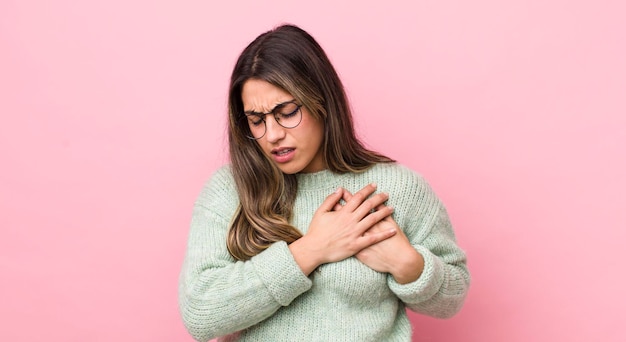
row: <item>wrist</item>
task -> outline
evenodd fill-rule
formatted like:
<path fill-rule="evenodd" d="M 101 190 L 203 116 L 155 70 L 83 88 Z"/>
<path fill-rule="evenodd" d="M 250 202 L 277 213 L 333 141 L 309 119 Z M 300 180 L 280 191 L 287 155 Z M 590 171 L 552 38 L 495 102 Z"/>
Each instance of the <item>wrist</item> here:
<path fill-rule="evenodd" d="M 314 249 L 309 248 L 310 245 L 307 240 L 306 235 L 290 244 L 289 248 L 296 262 L 300 267 L 303 273 L 308 276 L 311 273 L 320 265 L 324 262 L 319 258 L 319 253 L 316 253 Z"/>
<path fill-rule="evenodd" d="M 412 247 L 410 252 L 406 254 L 399 253 L 398 255 L 403 255 L 401 262 L 395 263 L 391 274 L 398 284 L 405 284 L 416 281 L 421 275 L 423 271 L 424 267 L 424 258 L 418 251 L 413 248 Z"/>

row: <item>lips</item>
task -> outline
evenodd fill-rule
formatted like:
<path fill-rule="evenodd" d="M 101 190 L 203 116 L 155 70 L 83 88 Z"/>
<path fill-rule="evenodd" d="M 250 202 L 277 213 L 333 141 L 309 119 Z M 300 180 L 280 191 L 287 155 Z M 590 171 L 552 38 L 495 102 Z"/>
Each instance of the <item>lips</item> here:
<path fill-rule="evenodd" d="M 294 158 L 295 154 L 295 148 L 287 147 L 280 147 L 271 150 L 271 154 L 273 155 L 273 159 L 278 163 L 286 163 L 290 161 Z"/>
<path fill-rule="evenodd" d="M 287 154 L 294 150 L 294 148 L 276 148 L 278 149 L 273 149 L 271 152 L 272 154 L 280 156 Z"/>

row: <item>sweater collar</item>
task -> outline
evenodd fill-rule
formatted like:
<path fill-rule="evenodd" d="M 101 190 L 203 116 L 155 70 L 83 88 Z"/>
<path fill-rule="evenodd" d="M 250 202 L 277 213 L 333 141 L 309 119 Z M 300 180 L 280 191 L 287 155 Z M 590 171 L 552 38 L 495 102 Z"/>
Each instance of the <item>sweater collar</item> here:
<path fill-rule="evenodd" d="M 342 175 L 333 172 L 328 169 L 325 169 L 320 171 L 311 173 L 300 173 L 296 174 L 298 185 L 298 190 L 306 190 L 327 189 L 330 187 L 335 187 L 336 184 L 338 184 L 338 177 L 341 177 Z"/>

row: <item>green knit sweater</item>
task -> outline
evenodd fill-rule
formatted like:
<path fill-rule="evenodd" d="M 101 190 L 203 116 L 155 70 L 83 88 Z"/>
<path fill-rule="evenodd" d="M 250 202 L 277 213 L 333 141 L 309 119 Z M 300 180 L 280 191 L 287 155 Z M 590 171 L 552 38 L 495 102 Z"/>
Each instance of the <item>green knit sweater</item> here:
<path fill-rule="evenodd" d="M 247 262 L 235 261 L 226 248 L 226 237 L 230 221 L 238 206 L 238 196 L 229 166 L 217 170 L 203 189 L 194 206 L 186 254 L 180 277 L 179 300 L 183 321 L 190 334 L 200 342 L 221 336 L 220 341 L 410 341 L 412 332 L 405 308 L 434 317 L 446 318 L 455 314 L 461 307 L 467 292 L 470 278 L 466 265 L 465 253 L 456 245 L 454 234 L 444 207 L 423 178 L 406 167 L 394 163 L 376 165 L 364 173 L 339 175 L 326 170 L 310 174 L 297 174 L 298 190 L 291 223 L 305 234 L 313 214 L 328 195 L 341 186 L 354 193 L 373 181 L 378 184 L 378 191 L 390 193 L 387 204 L 395 208 L 393 217 L 416 249 L 424 256 L 425 267 L 419 279 L 409 284 L 398 284 L 391 275 L 374 271 L 353 257 L 339 262 L 322 265 L 308 277 L 302 273 L 285 242 L 277 242 Z"/>

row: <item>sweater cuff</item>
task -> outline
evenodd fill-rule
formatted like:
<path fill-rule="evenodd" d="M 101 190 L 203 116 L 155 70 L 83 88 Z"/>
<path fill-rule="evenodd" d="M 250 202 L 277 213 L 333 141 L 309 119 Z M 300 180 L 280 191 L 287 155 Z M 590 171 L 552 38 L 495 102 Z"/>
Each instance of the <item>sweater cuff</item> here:
<path fill-rule="evenodd" d="M 251 262 L 255 269 L 257 274 L 276 301 L 283 306 L 289 305 L 296 297 L 310 289 L 312 285 L 312 281 L 303 273 L 293 257 L 285 241 L 280 241 L 273 244 L 264 251 L 251 258 Z"/>
<path fill-rule="evenodd" d="M 410 283 L 404 284 L 399 284 L 390 274 L 388 277 L 388 285 L 391 291 L 403 302 L 409 304 L 416 304 L 428 300 L 438 292 L 443 282 L 445 269 L 444 263 L 429 250 L 421 246 L 414 246 L 417 251 L 424 257 L 424 270 L 418 279 Z"/>

